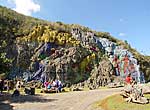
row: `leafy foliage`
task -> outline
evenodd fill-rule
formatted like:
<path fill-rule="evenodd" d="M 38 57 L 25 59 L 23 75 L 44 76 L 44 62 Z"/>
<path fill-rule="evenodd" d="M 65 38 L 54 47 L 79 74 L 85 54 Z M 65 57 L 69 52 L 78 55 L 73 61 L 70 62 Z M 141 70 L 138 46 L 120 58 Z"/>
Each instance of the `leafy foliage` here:
<path fill-rule="evenodd" d="M 0 53 L 0 74 L 5 73 L 7 73 L 8 69 L 9 69 L 10 65 L 12 62 L 12 60 L 7 58 L 6 55 L 6 53 Z"/>

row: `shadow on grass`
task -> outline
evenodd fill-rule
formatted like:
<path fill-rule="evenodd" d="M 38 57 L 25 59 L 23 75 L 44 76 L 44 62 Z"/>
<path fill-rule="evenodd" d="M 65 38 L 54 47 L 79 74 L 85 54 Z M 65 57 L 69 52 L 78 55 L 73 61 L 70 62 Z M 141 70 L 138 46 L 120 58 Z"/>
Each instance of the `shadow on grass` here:
<path fill-rule="evenodd" d="M 38 102 L 43 103 L 55 101 L 58 99 L 49 99 L 44 96 L 38 95 L 22 95 L 15 97 L 11 97 L 11 94 L 2 94 L 4 95 L 0 95 L 0 110 L 2 109 L 3 110 L 13 110 L 13 106 L 11 106 L 11 103 L 19 103 L 32 102 L 30 103 Z"/>

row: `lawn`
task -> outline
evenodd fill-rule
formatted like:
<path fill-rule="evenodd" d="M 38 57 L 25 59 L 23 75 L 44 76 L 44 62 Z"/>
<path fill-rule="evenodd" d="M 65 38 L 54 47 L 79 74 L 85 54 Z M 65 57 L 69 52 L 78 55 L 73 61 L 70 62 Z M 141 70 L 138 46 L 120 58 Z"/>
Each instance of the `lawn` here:
<path fill-rule="evenodd" d="M 114 95 L 107 98 L 101 101 L 96 103 L 96 106 L 103 108 L 105 110 L 150 110 L 150 104 L 146 104 L 144 105 L 132 103 L 128 103 L 124 101 L 123 97 L 118 94 L 119 95 Z M 149 95 L 145 95 L 145 98 L 146 96 L 149 100 L 150 98 L 150 93 Z"/>

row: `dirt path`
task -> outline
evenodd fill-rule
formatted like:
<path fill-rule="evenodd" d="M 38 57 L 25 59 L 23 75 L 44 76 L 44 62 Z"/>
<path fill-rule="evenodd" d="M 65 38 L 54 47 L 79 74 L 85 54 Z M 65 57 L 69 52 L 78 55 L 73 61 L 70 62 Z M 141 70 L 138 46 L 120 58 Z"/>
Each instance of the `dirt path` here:
<path fill-rule="evenodd" d="M 29 101 L 27 101 L 20 103 L 11 103 L 12 107 L 13 105 L 13 110 L 94 110 L 91 105 L 95 102 L 99 100 L 101 100 L 113 94 L 119 93 L 121 89 L 122 88 L 117 88 L 113 89 L 105 89 L 101 90 L 83 91 L 75 92 L 63 93 L 53 94 L 38 96 L 36 97 L 40 97 L 37 99 L 32 99 L 32 97 L 27 97 L 32 100 Z M 37 100 L 39 99 L 39 101 L 34 101 Z"/>

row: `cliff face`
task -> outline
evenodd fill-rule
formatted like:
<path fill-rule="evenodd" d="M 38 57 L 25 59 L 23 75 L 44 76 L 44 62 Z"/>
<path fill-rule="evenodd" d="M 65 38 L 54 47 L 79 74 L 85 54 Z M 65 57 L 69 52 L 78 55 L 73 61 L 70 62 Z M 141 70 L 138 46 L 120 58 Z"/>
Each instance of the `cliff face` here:
<path fill-rule="evenodd" d="M 97 88 L 100 86 L 104 86 L 111 82 L 113 75 L 120 76 L 124 79 L 130 72 L 137 82 L 144 82 L 141 72 L 140 73 L 138 62 L 128 50 L 121 46 L 119 46 L 115 43 L 105 38 L 99 38 L 92 32 L 88 31 L 84 31 L 78 28 L 71 28 L 70 32 L 59 31 L 51 28 L 47 24 L 47 26 L 40 25 L 33 28 L 33 29 L 27 36 L 23 36 L 16 38 L 17 53 L 16 64 L 15 66 L 18 68 L 17 75 L 20 76 L 24 76 L 26 80 L 40 80 L 43 82 L 46 80 L 50 80 L 59 79 L 63 82 L 67 84 L 73 84 L 82 82 L 83 85 L 87 85 L 91 88 Z M 30 73 L 23 74 L 23 71 L 27 71 L 27 68 Z M 86 82 L 91 82 L 90 85 Z M 102 60 L 105 59 L 105 61 Z"/>
<path fill-rule="evenodd" d="M 144 72 L 146 81 L 150 79 L 149 75 L 150 73 L 150 58 L 147 56 L 142 56 L 128 45 L 123 42 L 112 37 L 107 33 L 93 31 L 88 28 L 77 25 L 67 25 L 60 22 L 52 23 L 45 21 L 21 15 L 13 11 L 3 7 L 0 7 L 0 45 L 0 53 L 6 53 L 6 57 L 12 60 L 12 64 L 10 61 L 8 68 L 10 68 L 9 72 L 11 77 L 24 77 L 24 79 L 29 80 L 35 79 L 43 81 L 46 80 L 52 80 L 57 78 L 67 84 L 73 84 L 82 82 L 82 86 L 83 85 L 93 88 L 97 88 L 98 86 L 102 86 L 106 85 L 111 82 L 114 76 L 118 75 L 124 77 L 130 72 L 137 81 L 142 81 L 141 72 L 142 71 Z M 1 73 L 6 71 L 0 69 Z"/>
<path fill-rule="evenodd" d="M 16 63 L 19 68 L 23 67 L 28 70 L 32 73 L 25 73 L 24 75 L 28 80 L 37 79 L 42 81 L 47 80 L 53 80 L 57 78 L 64 82 L 64 83 L 68 83 L 71 84 L 80 82 L 85 80 L 88 79 L 93 68 L 98 65 L 99 61 L 100 61 L 103 54 L 101 50 L 96 46 L 98 45 L 94 43 L 94 40 L 90 34 L 94 35 L 90 32 L 84 32 L 84 35 L 82 35 L 82 39 L 78 39 L 76 38 L 79 34 L 78 33 L 75 35 L 71 34 L 76 32 L 73 29 L 71 33 L 68 33 L 64 32 L 55 30 L 51 30 L 49 26 L 38 26 L 33 29 L 33 31 L 27 36 L 25 36 L 18 38 L 16 43 L 18 52 L 17 59 L 17 63 Z M 26 76 L 31 76 L 27 78 Z"/>

